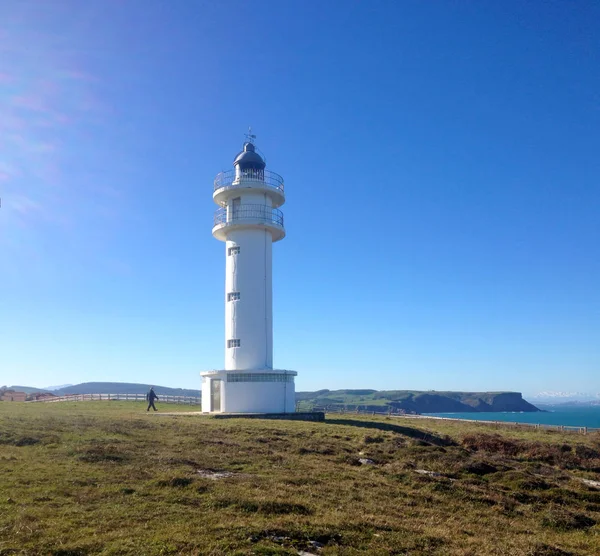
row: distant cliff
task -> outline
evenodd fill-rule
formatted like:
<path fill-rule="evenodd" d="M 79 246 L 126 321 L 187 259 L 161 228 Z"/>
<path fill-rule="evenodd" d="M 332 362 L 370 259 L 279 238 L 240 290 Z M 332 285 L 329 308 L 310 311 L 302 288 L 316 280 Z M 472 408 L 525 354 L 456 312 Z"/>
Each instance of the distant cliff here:
<path fill-rule="evenodd" d="M 521 393 L 513 392 L 468 392 L 404 391 L 400 390 L 380 391 L 368 389 L 358 390 L 321 390 L 314 392 L 296 392 L 296 399 L 299 411 L 310 410 L 316 407 L 346 408 L 353 411 L 358 405 L 361 410 L 381 412 L 435 413 L 474 412 L 533 412 L 541 410 L 523 399 Z M 55 395 L 111 393 L 120 394 L 134 393 L 141 394 L 146 393 L 149 388 L 149 384 L 98 382 L 89 382 L 61 388 L 53 392 Z M 201 396 L 200 390 L 175 388 L 153 385 L 158 395 Z M 35 393 L 44 392 L 44 390 L 29 387 L 13 386 L 15 390 Z"/>
<path fill-rule="evenodd" d="M 105 394 L 145 394 L 149 389 L 149 384 L 128 383 L 114 382 L 87 382 L 58 389 L 53 392 L 56 395 L 60 396 L 78 394 L 96 394 L 100 393 Z M 200 397 L 200 390 L 177 388 L 172 388 L 156 385 L 154 385 L 155 392 L 159 395 Z"/>
<path fill-rule="evenodd" d="M 297 392 L 297 399 L 301 409 L 308 409 L 312 407 L 329 407 L 354 409 L 358 406 L 367 411 L 397 411 L 413 413 L 495 412 L 535 412 L 541 410 L 522 398 L 522 394 L 517 392 L 472 392 L 400 391 L 352 390 L 322 390 L 315 392 Z"/>

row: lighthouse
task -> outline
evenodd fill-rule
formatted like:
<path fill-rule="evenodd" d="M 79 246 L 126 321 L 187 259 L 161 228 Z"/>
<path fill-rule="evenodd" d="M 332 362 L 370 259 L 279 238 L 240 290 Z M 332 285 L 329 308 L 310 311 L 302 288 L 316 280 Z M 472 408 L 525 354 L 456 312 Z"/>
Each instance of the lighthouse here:
<path fill-rule="evenodd" d="M 280 208 L 285 202 L 284 181 L 281 176 L 266 169 L 265 159 L 257 152 L 254 142 L 255 137 L 249 133 L 241 151 L 235 156 L 232 170 L 219 173 L 214 180 L 213 199 L 219 208 L 215 211 L 212 233 L 215 238 L 225 243 L 225 290 L 224 294 L 225 314 L 225 369 L 202 372 L 202 412 L 219 413 L 290 413 L 295 411 L 295 371 L 273 369 L 272 245 L 285 237 L 284 218 Z"/>

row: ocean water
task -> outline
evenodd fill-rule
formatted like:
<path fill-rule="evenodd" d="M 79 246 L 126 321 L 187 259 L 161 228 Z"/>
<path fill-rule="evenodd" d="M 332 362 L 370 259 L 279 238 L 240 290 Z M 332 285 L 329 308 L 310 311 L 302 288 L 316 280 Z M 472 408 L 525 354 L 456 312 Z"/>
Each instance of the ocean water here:
<path fill-rule="evenodd" d="M 493 412 L 489 413 L 432 413 L 426 415 L 483 421 L 502 421 L 554 425 L 574 426 L 596 428 L 600 428 L 600 406 L 582 407 L 573 406 L 569 407 L 544 405 L 538 407 L 545 412 L 523 413 Z"/>

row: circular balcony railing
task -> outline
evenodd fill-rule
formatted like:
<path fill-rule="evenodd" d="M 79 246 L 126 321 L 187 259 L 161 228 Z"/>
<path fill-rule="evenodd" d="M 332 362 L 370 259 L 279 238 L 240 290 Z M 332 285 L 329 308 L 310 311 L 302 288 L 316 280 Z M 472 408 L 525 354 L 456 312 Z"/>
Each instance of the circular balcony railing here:
<path fill-rule="evenodd" d="M 226 187 L 239 186 L 247 182 L 259 182 L 267 186 L 278 190 L 283 193 L 284 189 L 284 182 L 283 177 L 276 173 L 265 169 L 264 170 L 250 169 L 241 171 L 240 175 L 236 175 L 236 169 L 231 170 L 219 173 L 214 180 L 214 191 Z"/>
<path fill-rule="evenodd" d="M 283 228 L 284 224 L 283 213 L 279 210 L 265 205 L 245 204 L 232 207 L 224 207 L 217 209 L 214 215 L 214 223 L 213 227 L 223 224 L 231 224 L 229 225 L 248 223 L 275 226 Z"/>

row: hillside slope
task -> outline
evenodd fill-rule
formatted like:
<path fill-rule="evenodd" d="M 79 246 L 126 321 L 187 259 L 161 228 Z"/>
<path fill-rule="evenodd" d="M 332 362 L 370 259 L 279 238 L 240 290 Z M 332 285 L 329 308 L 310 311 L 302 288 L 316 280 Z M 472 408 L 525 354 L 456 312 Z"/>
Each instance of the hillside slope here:
<path fill-rule="evenodd" d="M 297 392 L 297 398 L 301 409 L 306 410 L 315 407 L 328 407 L 338 409 L 348 407 L 353 408 L 357 406 L 368 411 L 377 411 L 388 410 L 415 413 L 474 412 L 534 412 L 540 410 L 522 398 L 522 394 L 517 392 L 478 392 L 394 391 L 359 390 L 322 390 L 315 392 Z"/>
<path fill-rule="evenodd" d="M 12 385 L 7 388 L 18 392 L 24 392 L 28 394 L 46 393 L 50 391 L 48 390 L 32 387 L 17 385 Z"/>
<path fill-rule="evenodd" d="M 401 390 L 379 391 L 371 389 L 359 389 L 329 390 L 325 389 L 314 392 L 296 392 L 297 408 L 302 411 L 325 407 L 335 409 L 355 409 L 358 405 L 362 410 L 379 412 L 391 410 L 395 412 L 420 413 L 470 412 L 533 412 L 541 410 L 523 399 L 520 392 L 469 392 L 405 391 Z M 145 394 L 149 388 L 148 384 L 117 382 L 87 382 L 55 390 L 54 394 L 59 396 L 77 394 Z M 201 397 L 200 390 L 154 386 L 156 394 L 163 395 Z M 14 385 L 15 390 L 29 392 L 43 392 L 44 390 Z"/>
<path fill-rule="evenodd" d="M 150 385 L 146 384 L 113 382 L 87 382 L 55 390 L 53 393 L 60 396 L 75 394 L 111 394 L 115 393 L 124 394 L 145 394 L 149 389 Z M 200 390 L 177 388 L 171 388 L 163 386 L 156 386 L 155 384 L 154 389 L 158 395 L 187 396 L 200 397 Z"/>

